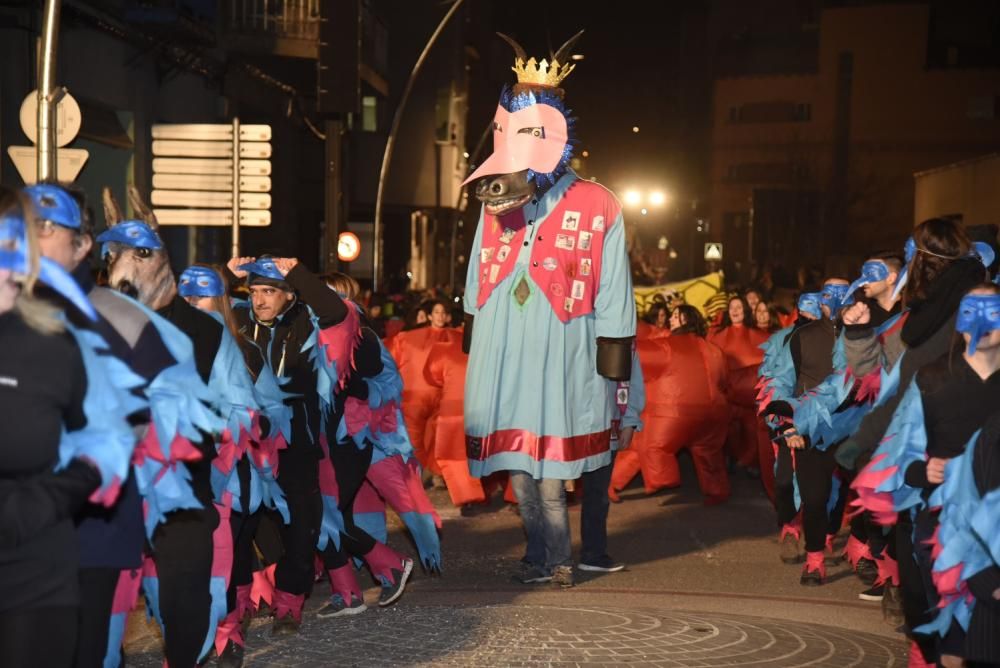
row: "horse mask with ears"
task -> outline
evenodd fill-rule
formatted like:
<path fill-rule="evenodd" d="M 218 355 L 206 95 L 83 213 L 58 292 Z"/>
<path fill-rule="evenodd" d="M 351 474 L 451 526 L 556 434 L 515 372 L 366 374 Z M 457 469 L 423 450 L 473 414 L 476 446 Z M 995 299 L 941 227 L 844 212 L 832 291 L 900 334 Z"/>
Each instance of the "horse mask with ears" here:
<path fill-rule="evenodd" d="M 576 67 L 570 62 L 572 47 L 581 35 L 582 31 L 569 40 L 551 57 L 551 61 L 528 59 L 525 50 L 510 37 L 497 33 L 513 47 L 516 55 L 514 69 L 519 83 L 503 90 L 493 123 L 494 151 L 462 185 L 480 178 L 476 188 L 476 197 L 483 202 L 487 214 L 500 216 L 517 210 L 538 194 L 552 186 L 566 171 L 573 152 L 573 119 L 563 100 L 564 92 L 558 85 Z"/>
<path fill-rule="evenodd" d="M 108 229 L 97 237 L 97 242 L 102 244 L 102 254 L 108 264 L 108 281 L 110 287 L 136 299 L 150 308 L 157 309 L 164 307 L 176 295 L 176 284 L 165 247 L 158 234 L 159 227 L 154 214 L 142 199 L 135 187 L 130 185 L 128 189 L 128 197 L 133 209 L 142 220 L 126 220 L 109 188 L 103 188 L 103 199 Z"/>

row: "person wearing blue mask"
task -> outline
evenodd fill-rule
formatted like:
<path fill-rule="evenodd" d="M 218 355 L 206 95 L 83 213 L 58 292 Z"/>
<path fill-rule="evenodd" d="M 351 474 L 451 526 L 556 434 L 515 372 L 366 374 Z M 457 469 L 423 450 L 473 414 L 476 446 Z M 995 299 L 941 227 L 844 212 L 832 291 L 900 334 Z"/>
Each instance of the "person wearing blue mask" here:
<path fill-rule="evenodd" d="M 904 389 L 885 437 L 868 464 L 858 475 L 856 486 L 862 506 L 873 510 L 885 521 L 896 519 L 893 513 L 911 518 L 913 529 L 904 531 L 899 523 L 896 534 L 900 586 L 902 591 L 907 630 L 912 641 L 911 656 L 918 651 L 927 662 L 943 665 L 961 665 L 953 660 L 964 655 L 964 635 L 959 624 L 949 624 L 946 617 L 935 618 L 940 600 L 932 573 L 941 503 L 932 495 L 944 479 L 948 462 L 964 453 L 969 442 L 1000 404 L 1000 289 L 989 283 L 976 286 L 960 300 L 954 330 L 964 340 L 944 355 L 919 369 Z"/>
<path fill-rule="evenodd" d="M 135 442 L 124 416 L 125 407 L 109 394 L 95 404 L 87 403 L 110 381 L 95 362 L 86 335 L 67 322 L 68 309 L 90 322 L 97 314 L 71 277 L 49 258 L 39 257 L 30 198 L 0 189 L 0 419 L 5 433 L 0 442 L 0 587 L 0 645 L 5 666 L 72 666 L 81 594 L 77 579 L 79 563 L 72 517 L 93 497 L 112 504 L 127 470 Z M 109 453 L 113 447 L 119 461 L 113 479 L 109 479 Z M 61 298 L 60 307 L 37 295 L 42 291 Z"/>
<path fill-rule="evenodd" d="M 848 295 L 849 282 L 840 278 L 829 278 L 819 292 L 802 294 L 798 300 L 799 320 L 785 338 L 785 353 L 790 359 L 788 385 L 783 396 L 774 396 L 762 410 L 775 432 L 778 453 L 775 467 L 776 509 L 782 532 L 780 539 L 780 557 L 786 563 L 800 563 L 804 558 L 798 546 L 800 537 L 804 537 L 805 565 L 800 580 L 802 585 L 820 585 L 825 579 L 824 550 L 828 548 L 829 538 L 839 527 L 839 514 L 829 512 L 834 467 L 831 443 L 819 444 L 817 434 L 800 431 L 795 421 L 795 406 L 802 402 L 802 398 L 836 371 L 836 348 L 839 329 L 837 318 Z"/>
<path fill-rule="evenodd" d="M 849 367 L 857 377 L 881 374 L 878 402 L 864 417 L 851 435 L 836 452 L 836 460 L 846 470 L 860 469 L 868 462 L 885 437 L 894 412 L 902 398 L 901 389 L 906 388 L 918 370 L 947 353 L 951 347 L 958 307 L 963 296 L 987 276 L 981 258 L 973 254 L 973 246 L 965 228 L 958 222 L 948 219 L 930 219 L 918 225 L 904 247 L 905 263 L 893 292 L 902 298 L 903 312 L 891 327 L 880 333 L 872 323 L 870 312 L 864 305 L 856 304 L 844 311 L 844 321 L 849 330 L 845 339 L 845 353 Z M 915 598 L 897 587 L 902 569 L 909 566 L 906 549 L 896 555 L 897 546 L 912 532 L 909 514 L 902 513 L 887 539 L 886 555 L 892 559 L 883 577 L 886 584 L 882 601 L 883 612 L 888 618 L 903 621 L 906 597 Z"/>
<path fill-rule="evenodd" d="M 233 258 L 226 266 L 235 278 L 246 281 L 251 301 L 233 310 L 241 334 L 257 352 L 247 361 L 253 374 L 266 365 L 278 379 L 289 379 L 283 389 L 294 396 L 285 402 L 293 409 L 289 446 L 280 452 L 278 483 L 285 495 L 291 521 L 281 529 L 284 552 L 275 569 L 274 618 L 272 635 L 287 635 L 299 632 L 305 598 L 312 588 L 315 573 L 314 556 L 318 544 L 334 538 L 323 518 L 321 458 L 325 459 L 324 445 L 334 468 L 346 473 L 348 467 L 366 470 L 373 454 L 371 443 L 362 448 L 338 438 L 338 427 L 344 414 L 353 360 L 369 359 L 357 351 L 364 343 L 359 312 L 296 259 L 266 256 Z M 391 604 L 401 596 L 413 567 L 413 561 L 364 535 L 350 552 L 362 555 L 382 584 L 381 606 Z"/>

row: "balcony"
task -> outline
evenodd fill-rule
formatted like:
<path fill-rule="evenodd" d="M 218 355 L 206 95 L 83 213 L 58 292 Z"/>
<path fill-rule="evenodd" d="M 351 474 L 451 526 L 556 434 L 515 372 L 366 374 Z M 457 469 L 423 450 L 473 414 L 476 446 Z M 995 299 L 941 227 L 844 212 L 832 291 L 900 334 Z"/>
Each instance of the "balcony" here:
<path fill-rule="evenodd" d="M 265 51 L 273 55 L 314 60 L 319 58 L 320 0 L 229 0 L 221 4 L 223 13 L 221 42 L 226 48 L 247 52 L 258 52 Z"/>

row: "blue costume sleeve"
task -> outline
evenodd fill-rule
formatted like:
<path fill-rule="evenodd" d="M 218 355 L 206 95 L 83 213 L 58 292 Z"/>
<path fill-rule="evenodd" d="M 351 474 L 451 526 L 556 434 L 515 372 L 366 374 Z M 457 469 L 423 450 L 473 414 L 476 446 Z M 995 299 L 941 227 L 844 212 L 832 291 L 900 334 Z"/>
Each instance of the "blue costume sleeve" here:
<path fill-rule="evenodd" d="M 146 408 L 146 402 L 132 392 L 146 382 L 129 369 L 123 362 L 109 354 L 106 342 L 96 332 L 78 329 L 66 323 L 66 329 L 75 338 L 82 357 L 87 378 L 87 391 L 82 405 L 87 424 L 83 429 L 63 433 L 60 442 L 60 470 L 76 458 L 86 459 L 100 472 L 101 486 L 92 496 L 90 500 L 110 507 L 115 501 L 121 484 L 127 478 L 137 437 L 126 418 Z"/>
<path fill-rule="evenodd" d="M 932 578 L 941 598 L 937 615 L 933 621 L 915 629 L 921 633 L 947 635 L 954 621 L 967 630 L 977 598 L 969 593 L 968 579 L 987 568 L 996 567 L 1000 541 L 996 540 L 997 514 L 1000 510 L 1000 495 L 995 491 L 983 498 L 978 491 L 973 470 L 973 454 L 976 447 L 988 447 L 992 444 L 981 443 L 978 431 L 972 438 L 964 454 L 949 461 L 945 470 L 945 482 L 934 490 L 929 501 L 931 506 L 941 506 L 939 525 L 932 544 L 933 567 Z M 993 538 L 992 546 L 988 535 Z"/>
<path fill-rule="evenodd" d="M 151 538 L 157 524 L 165 518 L 166 513 L 176 510 L 202 507 L 191 489 L 189 472 L 180 462 L 200 459 L 201 455 L 192 443 L 202 439 L 204 434 L 219 434 L 225 426 L 225 420 L 210 407 L 216 402 L 215 395 L 202 380 L 197 370 L 191 341 L 180 329 L 144 305 L 128 300 L 143 311 L 155 328 L 174 360 L 174 364 L 164 369 L 146 386 L 145 393 L 150 405 L 152 423 L 136 450 L 135 469 L 137 485 L 146 502 L 146 535 Z"/>
<path fill-rule="evenodd" d="M 625 246 L 625 237 L 623 216 L 619 213 L 612 225 L 607 228 L 602 251 L 600 283 L 594 302 L 594 312 L 596 319 L 595 330 L 597 337 L 622 338 L 635 336 L 636 320 L 635 296 L 633 291 L 629 258 Z"/>
<path fill-rule="evenodd" d="M 913 462 L 925 460 L 927 442 L 921 393 L 915 377 L 909 385 L 896 409 L 882 442 L 874 453 L 870 462 L 858 475 L 852 485 L 858 492 L 859 498 L 855 503 L 872 512 L 878 522 L 886 525 L 894 523 L 897 513 L 921 508 L 924 503 L 921 495 L 922 489 L 910 487 L 905 481 L 905 471 Z"/>
<path fill-rule="evenodd" d="M 289 513 L 284 495 L 277 482 L 279 463 L 279 452 L 287 447 L 291 439 L 291 429 L 292 409 L 285 401 L 294 395 L 284 392 L 280 384 L 287 383 L 286 379 L 278 380 L 268 365 L 264 365 L 261 370 L 254 385 L 255 400 L 260 410 L 259 416 L 266 419 L 266 431 L 262 429 L 257 447 L 251 447 L 250 456 L 254 469 L 260 477 L 261 502 L 268 507 L 276 509 L 280 512 L 285 522 L 289 522 Z"/>
<path fill-rule="evenodd" d="M 768 404 L 774 401 L 786 401 L 793 397 L 795 385 L 795 372 L 794 363 L 788 341 L 793 328 L 787 327 L 773 334 L 761 347 L 764 351 L 764 359 L 758 370 L 758 388 L 757 401 L 760 412 L 764 412 Z"/>

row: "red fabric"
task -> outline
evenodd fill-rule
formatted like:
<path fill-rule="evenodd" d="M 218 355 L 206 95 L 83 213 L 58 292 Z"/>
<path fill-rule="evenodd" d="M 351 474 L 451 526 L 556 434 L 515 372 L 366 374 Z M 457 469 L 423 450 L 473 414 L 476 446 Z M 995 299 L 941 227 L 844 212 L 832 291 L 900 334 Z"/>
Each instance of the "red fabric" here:
<path fill-rule="evenodd" d="M 386 506 L 384 501 L 369 481 L 365 480 L 359 489 L 352 504 L 353 514 L 378 513 L 384 513 Z"/>
<path fill-rule="evenodd" d="M 532 247 L 529 274 L 548 299 L 557 318 L 564 322 L 592 313 L 600 280 L 604 234 L 616 221 L 621 208 L 616 198 L 605 188 L 591 181 L 576 180 L 548 215 L 544 233 L 537 236 Z M 517 210 L 500 218 L 486 213 L 481 231 L 481 253 L 478 259 L 479 287 L 476 297 L 478 306 L 483 306 L 496 286 L 512 273 L 528 227 L 524 218 L 524 209 Z"/>
<path fill-rule="evenodd" d="M 853 569 L 856 569 L 859 562 L 862 558 L 870 560 L 874 560 L 868 545 L 858 539 L 852 534 L 848 540 L 843 553 L 851 565 Z"/>
<path fill-rule="evenodd" d="M 135 606 L 137 601 L 142 579 L 142 574 L 140 569 L 121 570 L 114 594 L 111 612 L 112 615 L 122 613 L 129 613 Z"/>
<path fill-rule="evenodd" d="M 878 577 L 876 581 L 876 585 L 881 585 L 886 583 L 890 583 L 894 586 L 899 586 L 900 581 L 899 576 L 898 562 L 883 551 L 883 554 L 875 561 L 878 569 Z"/>
<path fill-rule="evenodd" d="M 803 568 L 804 572 L 819 572 L 821 578 L 825 581 L 826 577 L 825 559 L 823 550 L 816 552 L 807 552 L 806 558 L 806 562 Z"/>
<path fill-rule="evenodd" d="M 732 413 L 732 419 L 726 445 L 726 451 L 741 467 L 759 467 L 758 444 L 758 422 L 755 399 L 758 368 L 763 360 L 764 353 L 760 346 L 768 339 L 768 333 L 761 330 L 740 325 L 732 325 L 714 333 L 708 340 L 719 347 L 725 357 L 727 372 L 727 397 Z"/>
<path fill-rule="evenodd" d="M 460 330 L 448 328 L 436 328 L 428 326 L 396 334 L 388 344 L 388 348 L 396 363 L 403 382 L 402 407 L 403 418 L 416 455 L 422 466 L 436 475 L 442 472 L 434 456 L 433 430 L 428 430 L 428 423 L 437 412 L 441 394 L 441 389 L 427 383 L 424 372 L 428 357 L 434 344 L 454 340 L 462 341 L 462 334 Z"/>
<path fill-rule="evenodd" d="M 272 604 L 275 590 L 275 576 L 276 564 L 273 564 L 262 570 L 254 571 L 250 594 L 251 600 L 255 608 L 259 608 L 261 603 Z"/>
<path fill-rule="evenodd" d="M 318 331 L 318 345 L 324 352 L 325 362 L 334 364 L 338 379 L 338 389 L 344 386 L 348 376 L 354 365 L 354 355 L 361 338 L 361 322 L 359 313 L 352 303 L 346 302 L 347 314 L 344 320 L 335 325 Z"/>
<path fill-rule="evenodd" d="M 851 486 L 858 493 L 858 498 L 850 504 L 870 512 L 877 523 L 887 527 L 895 524 L 897 515 L 892 495 L 886 492 L 878 492 L 877 489 L 881 484 L 895 473 L 898 467 L 890 466 L 878 471 L 874 468 L 889 455 L 883 453 L 876 456 L 859 472 Z"/>
<path fill-rule="evenodd" d="M 304 594 L 294 595 L 275 588 L 273 598 L 276 618 L 284 617 L 291 614 L 295 620 L 301 622 L 305 596 Z"/>
<path fill-rule="evenodd" d="M 214 644 L 217 655 L 221 656 L 225 648 L 229 641 L 233 641 L 236 645 L 245 646 L 245 641 L 242 631 L 242 619 L 239 615 L 237 610 L 233 610 L 227 614 L 225 618 L 218 623 Z"/>
<path fill-rule="evenodd" d="M 908 668 L 936 668 L 937 664 L 932 662 L 927 662 L 922 653 L 919 646 L 915 641 L 911 641 L 910 645 L 908 663 Z"/>
<path fill-rule="evenodd" d="M 398 513 L 415 512 L 432 515 L 437 528 L 442 528 L 441 520 L 429 499 L 422 483 L 417 463 L 414 459 L 404 462 L 401 455 L 394 455 L 383 459 L 368 469 L 367 480 L 378 494 Z"/>
<path fill-rule="evenodd" d="M 332 569 L 328 571 L 332 594 L 341 596 L 346 603 L 350 606 L 353 596 L 363 601 L 363 594 L 354 569 L 353 563 L 349 563 L 336 569 Z"/>
<path fill-rule="evenodd" d="M 728 431 L 730 412 L 726 396 L 726 369 L 723 354 L 717 347 L 692 334 L 639 339 L 636 347 L 645 382 L 647 401 L 642 417 L 644 429 L 636 434 L 630 450 L 634 450 L 647 492 L 680 485 L 680 474 L 676 457 L 681 449 L 688 448 L 695 465 L 700 487 L 704 495 L 715 501 L 729 496 L 730 488 L 723 455 L 723 448 Z M 627 450 L 618 455 L 612 475 L 612 487 L 622 489 L 634 475 L 636 460 Z"/>
<path fill-rule="evenodd" d="M 464 414 L 464 401 L 465 379 L 468 357 L 462 350 L 462 343 L 459 336 L 433 344 L 429 353 L 424 368 L 424 378 L 427 384 L 440 390 L 440 399 L 433 437 L 433 455 L 439 466 L 453 504 L 459 506 L 471 503 L 483 503 L 486 498 L 481 481 L 470 476 L 465 445 Z"/>
<path fill-rule="evenodd" d="M 401 570 L 404 556 L 380 542 L 376 542 L 372 550 L 362 557 L 371 570 L 376 579 L 383 578 L 389 581 L 395 582 L 394 578 L 391 572 L 392 569 Z"/>
<path fill-rule="evenodd" d="M 608 451 L 610 446 L 610 429 L 594 433 L 571 437 L 539 436 L 525 430 L 511 429 L 494 432 L 485 438 L 468 437 L 479 445 L 480 454 L 479 459 L 484 460 L 492 455 L 505 452 L 515 452 L 529 455 L 538 461 L 545 459 L 556 461 L 576 461 Z"/>

